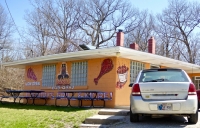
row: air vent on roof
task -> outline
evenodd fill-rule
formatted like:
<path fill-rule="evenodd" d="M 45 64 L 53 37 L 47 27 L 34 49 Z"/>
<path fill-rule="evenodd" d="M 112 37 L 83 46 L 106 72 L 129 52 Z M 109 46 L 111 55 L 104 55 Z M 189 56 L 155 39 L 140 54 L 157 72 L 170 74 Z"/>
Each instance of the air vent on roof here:
<path fill-rule="evenodd" d="M 157 69 L 161 67 L 159 65 L 151 64 L 151 68 L 150 66 L 151 69 Z"/>
<path fill-rule="evenodd" d="M 90 45 L 80 44 L 79 47 L 80 47 L 84 50 L 86 50 L 97 49 L 95 47 Z"/>

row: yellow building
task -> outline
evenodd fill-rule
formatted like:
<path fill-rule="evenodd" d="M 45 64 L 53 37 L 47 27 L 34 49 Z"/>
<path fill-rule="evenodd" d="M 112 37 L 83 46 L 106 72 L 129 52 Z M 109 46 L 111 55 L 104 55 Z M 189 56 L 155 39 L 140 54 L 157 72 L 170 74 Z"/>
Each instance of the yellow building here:
<path fill-rule="evenodd" d="M 128 85 L 134 81 L 138 72 L 143 69 L 156 68 L 168 67 L 173 68 L 180 68 L 186 71 L 193 80 L 196 85 L 196 88 L 199 89 L 200 79 L 200 66 L 193 64 L 161 56 L 155 54 L 155 42 L 153 38 L 149 39 L 149 51 L 150 53 L 138 51 L 138 46 L 134 43 L 130 45 L 130 48 L 123 47 L 123 32 L 119 31 L 117 34 L 117 47 L 112 47 L 99 49 L 85 50 L 76 52 L 64 53 L 57 54 L 44 56 L 23 60 L 5 63 L 3 65 L 7 67 L 25 68 L 25 77 L 24 90 L 43 90 L 55 96 L 58 95 L 57 92 L 63 90 L 98 90 L 112 93 L 112 101 L 106 101 L 106 107 L 114 108 L 115 107 L 129 106 L 130 102 L 129 97 L 131 89 Z M 51 105 L 55 105 L 55 99 L 52 98 L 47 101 L 47 104 Z M 64 100 L 59 102 L 61 105 L 66 104 Z M 74 101 L 71 103 L 75 105 L 78 103 Z M 94 104 L 101 104 L 97 102 Z"/>

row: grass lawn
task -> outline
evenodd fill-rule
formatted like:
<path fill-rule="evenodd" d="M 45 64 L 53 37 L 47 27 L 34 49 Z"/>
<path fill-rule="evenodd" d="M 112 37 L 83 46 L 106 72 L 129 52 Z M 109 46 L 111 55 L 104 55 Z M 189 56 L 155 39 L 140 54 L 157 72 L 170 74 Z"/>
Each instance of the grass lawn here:
<path fill-rule="evenodd" d="M 99 110 L 98 109 L 94 109 L 69 107 L 63 107 L 47 106 L 27 105 L 23 105 L 10 103 L 4 104 L 2 105 L 0 102 L 0 128 L 78 128 L 81 123 L 88 117 L 97 114 Z"/>

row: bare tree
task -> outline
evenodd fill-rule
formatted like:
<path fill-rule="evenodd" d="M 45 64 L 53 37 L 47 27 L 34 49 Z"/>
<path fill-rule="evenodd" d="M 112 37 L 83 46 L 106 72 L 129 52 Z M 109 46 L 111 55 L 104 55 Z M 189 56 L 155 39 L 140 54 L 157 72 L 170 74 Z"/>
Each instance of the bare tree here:
<path fill-rule="evenodd" d="M 79 16 L 77 20 L 81 29 L 86 36 L 83 40 L 84 43 L 89 43 L 97 48 L 107 45 L 106 43 L 112 39 L 115 35 L 116 34 L 116 30 L 120 28 L 120 27 L 123 28 L 125 33 L 134 30 L 135 28 L 138 24 L 137 20 L 138 10 L 137 10 L 130 6 L 131 4 L 126 1 L 118 0 L 79 0 L 79 5 L 77 9 L 79 13 Z"/>
<path fill-rule="evenodd" d="M 193 39 L 194 43 L 195 41 L 196 46 L 192 46 L 195 48 L 192 52 L 196 53 L 195 58 L 195 64 L 196 64 L 200 65 L 200 51 L 199 50 L 200 46 L 200 42 L 199 44 L 200 39 L 199 35 L 200 33 L 196 33 L 195 37 Z"/>
<path fill-rule="evenodd" d="M 22 89 L 24 85 L 24 69 L 13 68 L 7 67 L 9 68 L 5 68 L 5 67 L 1 65 L 0 70 L 0 76 L 1 74 L 0 81 L 0 90 L 4 88 L 15 89 Z M 7 62 L 12 61 L 17 59 L 16 57 L 18 53 L 18 51 L 15 51 L 11 49 L 12 50 L 8 49 L 2 49 L 1 52 L 2 57 L 1 55 L 2 62 Z"/>
<path fill-rule="evenodd" d="M 34 15 L 39 18 L 41 19 L 39 20 L 45 23 L 40 23 L 35 26 L 35 30 L 41 31 L 40 32 L 40 34 L 44 35 L 51 38 L 53 40 L 53 44 L 52 49 L 53 53 L 60 53 L 69 51 L 73 51 L 77 49 L 79 49 L 76 32 L 77 30 L 77 20 L 76 22 L 78 12 L 76 10 L 76 4 L 77 3 L 72 0 L 45 0 L 41 1 L 35 0 L 34 1 L 32 5 L 34 6 L 34 11 L 32 12 L 36 12 L 38 13 Z M 32 22 L 34 20 L 33 16 L 32 18 Z M 36 20 L 36 18 L 34 22 L 38 22 Z M 29 18 L 29 15 L 26 17 Z"/>
<path fill-rule="evenodd" d="M 148 47 L 148 39 L 152 36 L 154 36 L 154 28 L 155 24 L 154 17 L 153 15 L 149 14 L 147 10 L 140 12 L 140 15 L 137 16 L 140 18 L 138 25 L 135 29 L 136 30 L 132 31 L 129 33 L 128 34 L 126 38 L 126 45 L 129 47 L 130 44 L 134 42 L 138 44 L 140 52 L 141 51 L 147 51 Z"/>
<path fill-rule="evenodd" d="M 176 31 L 175 27 L 171 26 L 170 26 L 164 22 L 162 22 L 162 16 L 160 15 L 156 18 L 158 19 L 155 27 L 155 31 L 157 35 L 156 34 L 157 38 L 157 44 L 156 42 L 158 48 L 157 50 L 157 54 L 168 57 L 172 58 L 176 58 L 176 55 L 178 55 L 177 58 L 180 54 L 181 53 L 177 54 L 177 52 L 180 50 L 176 49 L 179 47 L 175 47 L 178 45 L 176 45 L 179 41 L 179 40 L 175 38 L 170 38 L 173 36 L 177 36 L 173 33 L 177 33 L 174 31 Z M 176 54 L 173 53 L 175 52 Z"/>
<path fill-rule="evenodd" d="M 0 88 L 15 86 L 20 86 L 24 83 L 23 80 L 25 79 L 17 79 L 20 77 L 23 77 L 23 74 L 20 74 L 19 71 L 9 68 L 5 69 L 2 65 L 2 62 L 6 62 L 9 61 L 14 60 L 14 55 L 12 59 L 13 52 L 12 49 L 12 35 L 14 32 L 14 25 L 13 21 L 9 18 L 9 16 L 2 6 L 0 4 L 0 56 L 1 60 L 0 75 L 1 75 L 0 80 Z M 18 75 L 19 77 L 17 77 Z"/>
<path fill-rule="evenodd" d="M 33 37 L 28 39 L 30 40 L 25 42 L 30 42 L 25 44 L 26 50 L 29 50 L 29 54 L 31 54 L 31 57 L 39 56 L 43 56 L 48 54 L 52 54 L 50 52 L 52 48 L 53 42 L 53 40 L 48 34 L 50 30 L 50 26 L 47 19 L 43 18 L 43 14 L 40 13 L 39 9 L 36 9 L 26 15 L 25 19 L 29 26 L 29 30 L 28 31 L 29 37 Z"/>
<path fill-rule="evenodd" d="M 194 52 L 192 52 L 193 47 L 194 45 L 192 40 L 192 36 L 196 28 L 198 28 L 198 26 L 200 23 L 200 16 L 199 18 L 200 10 L 200 4 L 196 2 L 191 3 L 184 0 L 171 0 L 169 3 L 168 8 L 165 9 L 162 13 L 163 14 L 158 15 L 159 20 L 163 25 L 167 25 L 172 31 L 167 31 L 172 33 L 168 34 L 166 34 L 167 39 L 173 39 L 176 41 L 183 43 L 185 47 L 184 46 L 185 50 L 179 49 L 180 52 L 182 56 L 186 61 L 191 63 L 195 63 L 195 57 Z M 173 46 L 174 45 L 170 46 L 173 47 Z"/>
<path fill-rule="evenodd" d="M 11 36 L 14 31 L 13 26 L 14 28 L 13 24 L 14 25 L 11 19 L 10 20 L 7 14 L 3 7 L 0 5 L 0 49 L 6 48 L 6 49 L 10 47 L 11 45 Z"/>

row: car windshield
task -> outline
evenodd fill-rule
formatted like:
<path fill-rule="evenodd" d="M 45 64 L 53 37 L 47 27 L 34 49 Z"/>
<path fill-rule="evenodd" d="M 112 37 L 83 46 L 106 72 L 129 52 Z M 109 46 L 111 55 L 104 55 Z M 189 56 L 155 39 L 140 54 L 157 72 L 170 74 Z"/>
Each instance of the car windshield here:
<path fill-rule="evenodd" d="M 166 69 L 151 69 L 149 70 L 143 70 L 140 77 L 139 82 L 189 82 L 189 81 L 186 75 L 182 70 Z"/>

